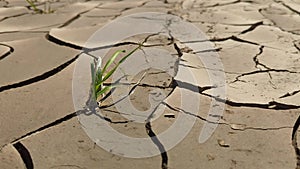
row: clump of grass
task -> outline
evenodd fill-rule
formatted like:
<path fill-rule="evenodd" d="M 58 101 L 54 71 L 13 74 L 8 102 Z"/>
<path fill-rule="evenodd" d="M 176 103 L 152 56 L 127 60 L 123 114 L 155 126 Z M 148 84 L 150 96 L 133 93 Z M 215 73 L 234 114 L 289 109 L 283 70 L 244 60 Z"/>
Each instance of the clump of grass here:
<path fill-rule="evenodd" d="M 40 9 L 37 8 L 35 4 L 32 0 L 26 0 L 28 4 L 32 7 L 35 12 L 40 12 Z"/>
<path fill-rule="evenodd" d="M 51 10 L 50 3 L 51 2 L 47 1 L 45 3 L 44 10 L 38 9 L 36 5 L 33 0 L 26 0 L 27 2 L 33 10 L 37 13 L 51 13 L 55 11 Z"/>
<path fill-rule="evenodd" d="M 96 100 L 102 95 L 109 92 L 114 88 L 117 86 L 115 85 L 111 85 L 105 86 L 103 85 L 113 74 L 122 63 L 130 56 L 142 46 L 140 43 L 137 47 L 124 56 L 108 71 L 107 71 L 109 67 L 111 67 L 114 62 L 119 55 L 126 52 L 125 50 L 117 50 L 110 58 L 106 63 L 103 68 L 102 70 L 101 66 L 102 62 L 101 64 L 100 58 L 97 62 L 91 63 L 91 70 L 92 84 L 92 88 L 93 96 Z"/>

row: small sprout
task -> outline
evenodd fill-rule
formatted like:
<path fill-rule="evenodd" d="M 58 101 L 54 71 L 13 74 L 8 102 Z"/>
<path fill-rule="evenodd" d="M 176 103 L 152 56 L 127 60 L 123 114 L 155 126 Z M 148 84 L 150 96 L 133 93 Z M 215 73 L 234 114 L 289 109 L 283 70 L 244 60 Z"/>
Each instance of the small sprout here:
<path fill-rule="evenodd" d="M 104 82 L 106 81 L 110 78 L 120 65 L 122 63 L 137 50 L 143 45 L 139 44 L 138 47 L 137 47 L 131 51 L 117 62 L 116 64 L 111 70 L 107 71 L 107 70 L 121 53 L 125 53 L 127 51 L 123 50 L 120 50 L 116 51 L 106 63 L 103 68 L 104 69 L 101 69 L 101 65 L 102 63 L 100 59 L 96 61 L 95 59 L 94 62 L 95 63 L 91 63 L 91 70 L 92 84 L 92 88 L 93 96 L 96 100 L 102 95 L 109 92 L 118 85 L 115 85 L 103 86 Z"/>
<path fill-rule="evenodd" d="M 40 12 L 40 9 L 37 8 L 35 4 L 32 0 L 26 0 L 28 4 L 32 7 L 35 12 Z"/>
<path fill-rule="evenodd" d="M 26 0 L 27 2 L 33 10 L 37 13 L 52 13 L 55 11 L 51 10 L 51 8 L 49 0 L 47 0 L 43 3 L 45 3 L 44 8 L 44 10 L 38 9 L 36 5 L 33 0 Z"/>

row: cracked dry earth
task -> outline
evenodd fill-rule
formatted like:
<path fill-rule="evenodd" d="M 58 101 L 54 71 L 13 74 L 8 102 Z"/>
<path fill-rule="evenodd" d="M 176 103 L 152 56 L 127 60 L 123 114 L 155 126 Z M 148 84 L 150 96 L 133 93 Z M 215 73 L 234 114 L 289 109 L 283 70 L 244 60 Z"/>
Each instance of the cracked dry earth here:
<path fill-rule="evenodd" d="M 47 14 L 36 14 L 24 0 L 0 0 L 0 129 L 0 169 L 20 168 L 33 169 L 85 169 L 138 168 L 203 169 L 258 169 L 289 169 L 300 168 L 300 151 L 297 146 L 297 130 L 300 120 L 294 125 L 299 116 L 300 96 L 300 0 L 294 0 L 160 0 L 120 0 L 84 1 L 60 0 L 50 1 L 51 9 L 55 12 Z M 115 91 L 116 96 L 125 96 L 137 110 L 144 111 L 154 108 L 153 119 L 145 124 L 126 119 L 122 114 L 129 114 L 133 112 L 123 112 L 118 106 L 123 100 L 116 102 L 111 95 L 103 101 L 101 108 L 104 120 L 114 129 L 128 136 L 139 138 L 145 138 L 157 135 L 168 129 L 182 113 L 197 118 L 194 126 L 184 139 L 172 149 L 153 157 L 143 158 L 128 158 L 112 154 L 99 147 L 87 136 L 78 120 L 78 114 L 74 108 L 72 97 L 72 82 L 75 65 L 78 61 L 85 43 L 95 31 L 116 18 L 140 12 L 161 12 L 175 15 L 201 29 L 213 44 L 213 48 L 193 51 L 185 47 L 186 42 L 181 42 L 175 39 L 157 34 L 148 37 L 147 41 L 140 51 L 122 65 L 121 70 L 132 67 L 131 63 L 138 59 L 148 68 L 143 71 L 125 75 L 132 79 L 129 84 L 121 80 L 120 85 Z M 213 101 L 225 103 L 224 113 L 218 117 L 218 126 L 212 136 L 205 142 L 200 144 L 198 140 L 201 129 L 207 121 L 207 113 Z M 209 81 L 207 71 L 226 73 L 226 98 L 221 98 L 213 94 L 215 87 Z M 225 69 L 211 69 L 195 58 L 197 53 L 207 54 L 217 51 Z M 188 95 L 200 97 L 199 111 L 195 112 L 178 108 L 181 91 Z M 142 36 L 126 39 L 121 43 L 110 48 L 110 52 L 116 49 L 132 48 L 138 40 L 146 37 Z M 196 82 L 189 81 L 180 73 L 188 69 L 195 73 Z M 168 53 L 147 53 L 148 49 L 155 47 L 162 49 Z M 46 2 L 36 1 L 38 9 L 44 9 Z M 164 142 L 152 141 L 158 148 L 165 147 Z M 163 109 L 161 116 L 155 114 L 158 109 Z M 107 60 L 109 53 L 102 60 Z"/>

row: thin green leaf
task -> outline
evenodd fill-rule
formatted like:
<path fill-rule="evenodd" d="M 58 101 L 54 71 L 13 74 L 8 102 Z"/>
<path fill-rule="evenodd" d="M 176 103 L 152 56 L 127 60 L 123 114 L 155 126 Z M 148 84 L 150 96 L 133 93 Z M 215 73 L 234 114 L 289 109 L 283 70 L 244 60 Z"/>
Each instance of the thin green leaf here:
<path fill-rule="evenodd" d="M 103 82 L 107 80 L 116 70 L 121 63 L 123 62 L 131 55 L 142 46 L 140 44 L 138 47 L 134 49 L 121 59 L 118 63 L 117 65 L 116 63 L 116 66 L 104 76 L 103 81 Z"/>
<path fill-rule="evenodd" d="M 119 50 L 115 52 L 112 56 L 106 63 L 103 69 L 102 68 L 102 72 L 105 72 L 108 67 L 113 63 L 116 58 L 120 53 L 125 52 L 125 50 Z"/>
<path fill-rule="evenodd" d="M 34 9 L 34 11 L 38 12 L 40 10 L 38 9 L 37 9 L 36 5 L 30 0 L 26 0 L 30 6 Z"/>
<path fill-rule="evenodd" d="M 115 67 L 106 74 L 103 78 L 103 82 L 107 80 L 116 70 L 117 68 L 120 64 L 118 63 Z"/>
<path fill-rule="evenodd" d="M 101 69 L 99 70 L 97 70 L 95 79 L 95 83 L 96 85 L 102 83 L 103 82 L 102 77 L 103 77 Z"/>
<path fill-rule="evenodd" d="M 102 86 L 102 83 L 99 83 L 95 85 L 95 91 L 96 93 L 100 91 Z"/>
<path fill-rule="evenodd" d="M 94 65 L 95 64 L 91 63 L 91 68 L 90 66 L 91 70 L 91 73 L 92 83 L 96 82 L 95 81 L 95 70 Z"/>
<path fill-rule="evenodd" d="M 116 85 L 104 86 L 106 87 L 102 88 L 103 83 L 109 78 L 111 77 L 116 70 L 120 65 L 122 63 L 137 50 L 143 45 L 141 43 L 139 46 L 134 49 L 125 56 L 116 64 L 114 68 L 104 75 L 103 73 L 106 72 L 107 68 L 111 66 L 111 65 L 115 60 L 120 53 L 125 52 L 125 50 L 120 50 L 116 51 L 113 55 L 106 63 L 102 71 L 98 63 L 96 69 L 94 65 L 91 65 L 92 72 L 92 76 L 94 92 L 97 98 L 101 95 L 105 93 L 110 91 L 112 88 L 116 87 Z"/>
<path fill-rule="evenodd" d="M 96 71 L 95 69 L 96 75 L 94 76 L 96 76 L 95 80 L 95 84 L 101 83 L 102 82 L 102 78 L 103 74 L 102 75 L 103 71 L 101 69 L 101 62 L 102 64 L 101 60 L 98 60 L 96 64 L 96 69 L 95 67 Z"/>
<path fill-rule="evenodd" d="M 113 85 L 109 86 L 105 86 L 101 91 L 97 92 L 97 96 L 96 94 L 97 98 L 101 95 L 109 91 L 113 88 L 117 86 L 111 86 Z"/>
<path fill-rule="evenodd" d="M 139 44 L 139 46 L 134 49 L 125 56 L 118 62 L 121 63 L 123 62 L 137 50 L 143 45 Z"/>
<path fill-rule="evenodd" d="M 95 90 L 96 92 L 95 87 L 95 72 L 94 63 L 91 63 L 91 74 L 92 84 L 91 82 L 92 87 L 92 91 L 94 96 L 96 96 Z"/>

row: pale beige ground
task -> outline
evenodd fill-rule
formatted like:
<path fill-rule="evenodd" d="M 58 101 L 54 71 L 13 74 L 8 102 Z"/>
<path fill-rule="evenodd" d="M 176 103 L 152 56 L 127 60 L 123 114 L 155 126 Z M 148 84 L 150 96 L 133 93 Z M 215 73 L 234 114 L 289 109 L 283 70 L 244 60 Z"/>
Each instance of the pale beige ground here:
<path fill-rule="evenodd" d="M 185 138 L 167 153 L 168 159 L 167 168 L 174 169 L 294 169 L 297 165 L 296 155 L 291 140 L 292 128 L 299 114 L 300 102 L 300 0 L 146 0 L 105 0 L 97 1 L 71 0 L 50 0 L 50 6 L 54 13 L 42 14 L 35 13 L 24 0 L 0 0 L 0 136 L 0 169 L 24 168 L 31 169 L 97 169 L 142 168 L 151 169 L 162 168 L 163 159 L 160 155 L 147 158 L 128 158 L 110 153 L 98 146 L 87 136 L 79 122 L 73 105 L 72 94 L 72 85 L 73 73 L 81 49 L 93 33 L 116 18 L 140 12 L 159 12 L 172 14 L 192 23 L 204 32 L 213 44 L 213 50 L 217 50 L 225 70 L 212 70 L 226 72 L 226 97 L 221 101 L 226 101 L 224 112 L 214 133 L 205 143 L 199 144 L 198 138 L 207 116 L 212 100 L 218 97 L 214 95 L 214 88 L 197 92 L 184 90 L 187 95 L 200 97 L 200 109 L 196 112 L 190 112 L 191 117 L 197 115 L 195 125 Z M 183 55 L 178 65 L 178 52 L 166 37 L 155 36 L 147 42 L 171 53 L 167 60 L 160 60 L 160 56 L 149 56 L 143 59 L 150 64 L 148 74 L 128 97 L 136 108 L 142 111 L 149 109 L 150 105 L 147 95 L 156 95 L 150 92 L 158 88 L 163 89 L 162 93 L 170 96 L 150 103 L 157 104 L 163 101 L 169 104 L 170 108 L 160 105 L 166 110 L 152 122 L 152 129 L 157 135 L 168 129 L 184 111 L 175 111 L 180 101 L 179 86 L 170 86 L 172 75 L 177 80 L 199 87 L 211 86 L 207 73 L 208 69 L 195 57 L 194 51 L 187 51 L 182 42 L 177 42 Z M 119 110 L 112 106 L 101 110 L 113 129 L 132 137 L 143 138 L 149 137 L 143 124 L 128 121 Z M 188 69 L 194 71 L 197 82 L 190 82 L 181 73 Z M 134 77 L 131 87 L 141 78 L 143 72 Z M 38 0 L 37 7 L 43 10 L 46 3 Z M 151 69 L 151 65 L 160 67 L 164 72 Z M 113 102 L 111 97 L 102 103 L 106 105 Z M 137 66 L 127 62 L 123 68 Z M 139 41 L 143 36 L 125 40 Z M 133 48 L 129 44 L 117 48 Z M 116 92 L 123 95 L 121 86 Z M 213 51 L 209 49 L 201 52 L 205 54 Z M 163 115 L 172 115 L 176 118 L 168 118 Z M 109 55 L 102 58 L 107 61 Z"/>

